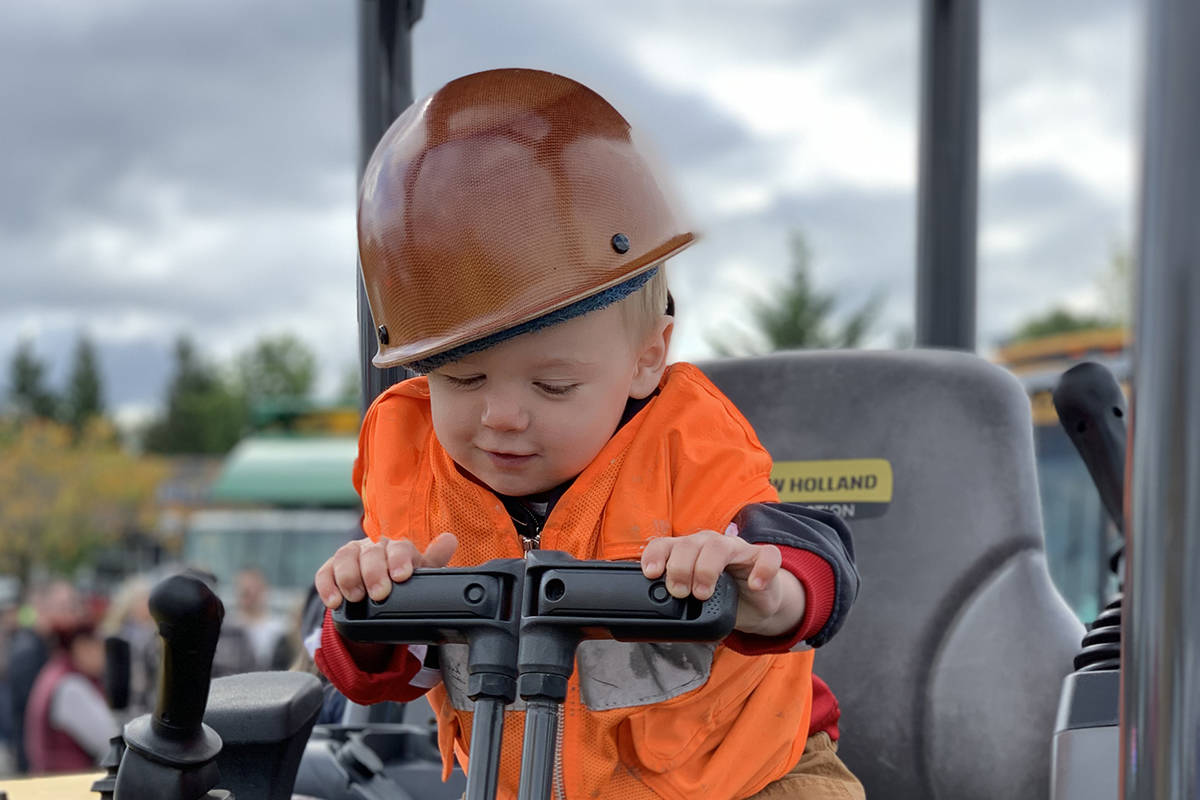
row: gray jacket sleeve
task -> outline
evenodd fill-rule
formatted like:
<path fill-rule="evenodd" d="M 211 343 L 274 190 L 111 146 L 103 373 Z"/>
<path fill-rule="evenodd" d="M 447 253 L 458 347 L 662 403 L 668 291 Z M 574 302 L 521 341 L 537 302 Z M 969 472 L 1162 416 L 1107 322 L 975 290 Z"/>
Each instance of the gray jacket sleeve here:
<path fill-rule="evenodd" d="M 754 544 L 770 544 L 813 552 L 825 560 L 833 570 L 835 585 L 835 596 L 830 616 L 819 632 L 806 643 L 817 648 L 828 641 L 840 628 L 857 596 L 859 588 L 859 575 L 855 565 L 853 543 L 849 529 L 845 522 L 835 514 L 793 503 L 754 503 L 744 507 L 734 519 L 740 537 Z"/>

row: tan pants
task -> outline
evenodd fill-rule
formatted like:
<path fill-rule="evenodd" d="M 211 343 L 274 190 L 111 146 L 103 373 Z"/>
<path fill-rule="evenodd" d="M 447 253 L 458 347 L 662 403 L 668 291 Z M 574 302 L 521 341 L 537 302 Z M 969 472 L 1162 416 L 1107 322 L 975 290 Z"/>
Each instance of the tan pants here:
<path fill-rule="evenodd" d="M 858 779 L 851 773 L 836 754 L 837 746 L 826 733 L 821 732 L 808 739 L 799 763 L 789 772 L 746 800 L 865 800 L 865 791 Z"/>
<path fill-rule="evenodd" d="M 767 786 L 747 800 L 865 800 L 865 791 L 858 779 L 851 773 L 837 755 L 837 746 L 826 733 L 822 732 L 810 737 L 800 760 L 790 772 Z"/>

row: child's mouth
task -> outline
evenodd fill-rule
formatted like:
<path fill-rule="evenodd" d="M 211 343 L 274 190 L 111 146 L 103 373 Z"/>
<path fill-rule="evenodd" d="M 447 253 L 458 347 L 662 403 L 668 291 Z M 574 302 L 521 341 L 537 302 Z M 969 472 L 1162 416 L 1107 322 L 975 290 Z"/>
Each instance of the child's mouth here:
<path fill-rule="evenodd" d="M 488 451 L 484 451 L 495 466 L 502 468 L 510 468 L 519 467 L 525 464 L 533 458 L 535 454 L 525 454 Z"/>

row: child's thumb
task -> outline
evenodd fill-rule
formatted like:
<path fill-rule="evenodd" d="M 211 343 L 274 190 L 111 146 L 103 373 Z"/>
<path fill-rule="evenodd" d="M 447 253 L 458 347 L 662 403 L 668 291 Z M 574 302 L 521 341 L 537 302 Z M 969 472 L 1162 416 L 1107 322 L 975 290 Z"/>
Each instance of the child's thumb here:
<path fill-rule="evenodd" d="M 457 548 L 458 544 L 456 536 L 449 532 L 443 532 L 430 543 L 422 557 L 422 567 L 443 567 L 447 565 Z"/>

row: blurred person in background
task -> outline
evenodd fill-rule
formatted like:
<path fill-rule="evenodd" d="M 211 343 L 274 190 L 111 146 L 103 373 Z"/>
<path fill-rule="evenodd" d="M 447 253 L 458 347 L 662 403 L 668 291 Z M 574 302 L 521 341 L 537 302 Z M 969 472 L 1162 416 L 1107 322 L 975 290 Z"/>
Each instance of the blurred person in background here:
<path fill-rule="evenodd" d="M 277 669 L 286 669 L 291 658 L 290 650 L 287 646 L 288 625 L 282 618 L 271 612 L 268 603 L 268 584 L 261 570 L 255 567 L 245 567 L 238 572 L 235 585 L 237 607 L 232 621 L 246 633 L 254 659 L 254 668 L 258 670 Z"/>
<path fill-rule="evenodd" d="M 105 700 L 100 684 L 105 664 L 104 642 L 91 623 L 81 621 L 71 626 L 56 629 L 55 646 L 51 656 L 36 678 L 26 709 L 24 739 L 30 771 L 34 773 L 76 772 L 94 768 L 109 746 L 109 739 L 119 733 L 119 727 Z"/>
<path fill-rule="evenodd" d="M 29 772 L 29 763 L 25 749 L 24 729 L 27 706 L 35 682 L 40 672 L 51 656 L 54 631 L 74 629 L 82 620 L 82 606 L 78 593 L 73 585 L 64 580 L 57 580 L 47 584 L 34 586 L 29 596 L 34 616 L 30 625 L 18 629 L 13 635 L 9 652 L 10 729 L 17 773 Z"/>
<path fill-rule="evenodd" d="M 155 702 L 158 655 L 157 627 L 150 613 L 148 602 L 151 588 L 150 580 L 146 576 L 135 575 L 123 582 L 114 595 L 100 626 L 100 632 L 105 637 L 118 637 L 129 644 L 129 698 L 126 716 L 130 719 L 152 710 Z"/>

